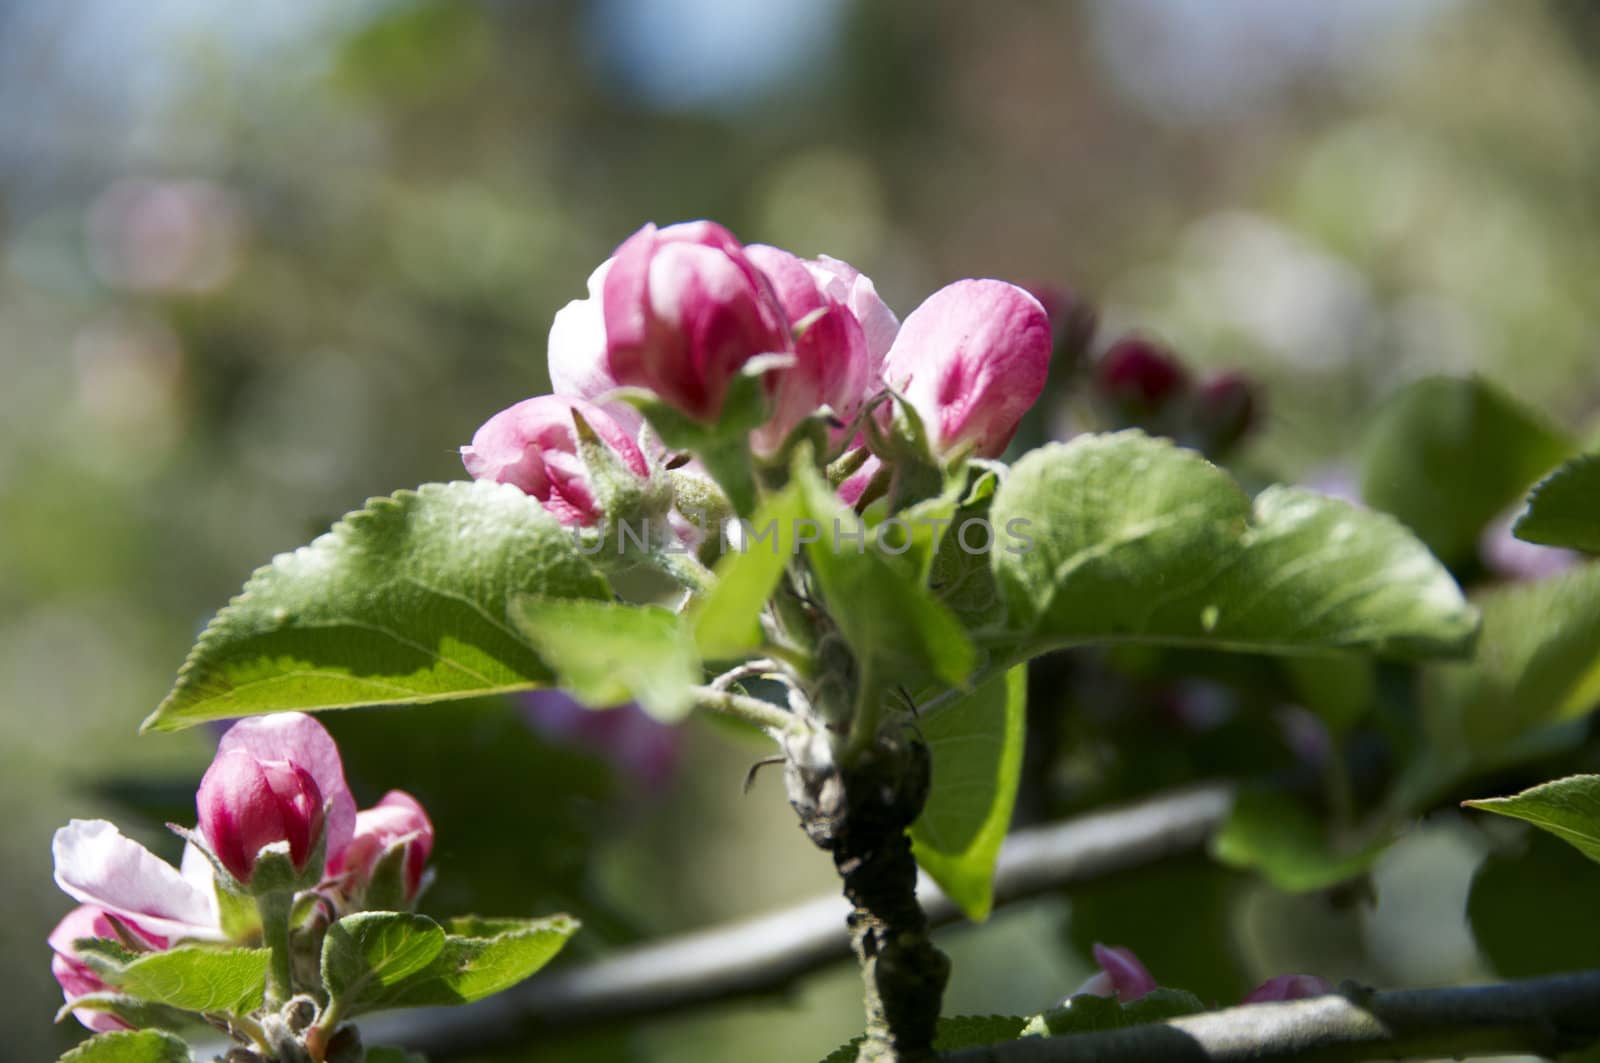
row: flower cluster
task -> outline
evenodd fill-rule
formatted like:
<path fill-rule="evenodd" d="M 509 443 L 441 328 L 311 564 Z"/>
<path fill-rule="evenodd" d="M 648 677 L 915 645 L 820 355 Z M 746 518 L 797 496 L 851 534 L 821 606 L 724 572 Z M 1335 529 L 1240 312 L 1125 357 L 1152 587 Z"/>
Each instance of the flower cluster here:
<path fill-rule="evenodd" d="M 908 453 L 930 463 L 1000 455 L 1043 390 L 1054 339 L 1050 319 L 1038 299 L 1022 288 L 996 280 L 960 280 L 933 294 L 900 324 L 868 278 L 843 261 L 824 256 L 807 261 L 777 247 L 741 244 L 727 229 L 706 220 L 635 232 L 588 279 L 588 297 L 570 303 L 555 318 L 549 340 L 549 370 L 555 394 L 526 400 L 490 418 L 461 452 L 472 477 L 516 484 L 568 526 L 591 526 L 603 520 L 617 483 L 660 477 L 668 457 L 646 429 L 644 416 L 622 399 L 640 395 L 694 424 L 714 428 L 724 422 L 741 379 L 758 378 L 763 414 L 747 432 L 754 457 L 781 465 L 788 446 L 807 426 L 821 426 L 829 455 L 854 452 L 840 493 L 851 505 L 860 501 L 875 478 Z"/>
<path fill-rule="evenodd" d="M 1084 994 L 1114 998 L 1125 1004 L 1138 1000 L 1159 988 L 1159 984 L 1131 949 L 1120 946 L 1108 946 L 1096 943 L 1091 951 L 1100 970 L 1083 984 L 1074 995 Z M 1255 1004 L 1311 998 L 1334 992 L 1333 986 L 1326 980 L 1314 975 L 1285 974 L 1270 978 L 1244 996 L 1240 1004 Z"/>
<path fill-rule="evenodd" d="M 196 793 L 197 830 L 179 832 L 188 838 L 179 869 L 172 867 L 106 820 L 74 820 L 54 834 L 53 851 L 57 886 L 80 903 L 51 933 L 52 969 L 69 1004 L 106 992 L 107 986 L 97 965 L 95 943 L 111 943 L 132 954 L 161 951 L 190 942 L 258 944 L 263 929 L 243 900 L 276 891 L 312 903 L 294 904 L 302 915 L 296 928 L 358 910 L 412 905 L 423 888 L 435 834 L 426 812 L 413 797 L 393 790 L 374 807 L 360 812 L 346 783 L 338 750 L 329 733 L 309 715 L 289 713 L 243 720 L 225 733 Z M 129 1027 L 125 1014 L 84 1006 L 73 1013 L 89 1029 L 104 1031 Z"/>

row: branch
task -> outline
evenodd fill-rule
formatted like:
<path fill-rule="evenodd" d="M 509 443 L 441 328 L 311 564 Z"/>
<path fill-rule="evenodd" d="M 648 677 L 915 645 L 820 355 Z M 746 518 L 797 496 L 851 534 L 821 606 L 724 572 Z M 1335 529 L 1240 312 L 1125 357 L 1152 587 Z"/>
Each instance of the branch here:
<path fill-rule="evenodd" d="M 416 1010 L 363 1020 L 363 1038 L 369 1044 L 402 1044 L 439 1060 L 524 1042 L 531 1035 L 622 1022 L 684 1008 L 779 991 L 806 974 L 851 955 L 845 921 L 851 906 L 839 895 L 827 895 L 754 919 L 624 949 L 589 964 L 551 970 L 510 991 L 467 1007 Z M 1213 785 L 1179 791 L 1116 810 L 1099 812 L 1050 826 L 1020 831 L 1006 840 L 994 879 L 997 906 L 1156 862 L 1200 848 L 1222 821 L 1231 803 L 1231 787 Z M 930 921 L 938 926 L 961 918 L 958 907 L 924 876 L 917 891 Z"/>
<path fill-rule="evenodd" d="M 795 721 L 794 716 L 786 710 L 760 699 L 706 686 L 691 687 L 696 708 L 729 716 L 781 734 Z"/>
<path fill-rule="evenodd" d="M 1371 992 L 1350 988 L 1345 993 L 1301 1001 L 1243 1006 L 1124 1029 L 1052 1038 L 1030 1038 L 944 1055 L 943 1063 L 1143 1063 L 1152 1059 L 1179 1063 L 1350 1063 L 1354 1061 L 1531 1053 L 1548 1057 L 1584 1047 L 1600 1038 L 1600 974 L 1599 970 L 1492 985 Z"/>

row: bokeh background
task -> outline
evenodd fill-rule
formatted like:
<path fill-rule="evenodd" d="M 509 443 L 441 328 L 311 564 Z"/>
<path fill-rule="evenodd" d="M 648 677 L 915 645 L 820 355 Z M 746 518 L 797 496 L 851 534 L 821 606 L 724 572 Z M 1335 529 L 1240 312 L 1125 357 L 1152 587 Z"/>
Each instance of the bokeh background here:
<path fill-rule="evenodd" d="M 49 1059 L 80 1032 L 49 1024 L 59 1000 L 43 938 L 70 903 L 50 883 L 49 834 L 69 817 L 108 816 L 167 853 L 163 819 L 186 820 L 216 732 L 136 738 L 201 624 L 269 556 L 303 543 L 370 495 L 462 474 L 455 450 L 490 413 L 547 387 L 543 350 L 551 317 L 619 241 L 644 222 L 713 216 L 750 240 L 850 259 L 904 316 L 931 289 L 968 275 L 1069 287 L 1099 309 L 1103 338 L 1133 326 L 1167 339 L 1192 365 L 1246 368 L 1269 398 L 1244 463 L 1278 479 L 1314 479 L 1348 459 L 1362 422 L 1385 396 L 1426 373 L 1479 373 L 1576 431 L 1600 405 L 1600 8 L 1584 0 L 1106 0 L 1072 3 L 851 0 L 371 0 L 223 6 L 199 0 L 0 3 L 0 905 L 0 1056 Z M 528 914 L 566 906 L 588 919 L 587 951 L 762 910 L 833 887 L 831 868 L 796 829 L 774 774 L 739 794 L 756 746 L 718 728 L 692 723 L 642 776 L 528 725 L 521 709 L 490 703 L 332 717 L 363 800 L 403 785 L 438 813 L 436 910 Z M 1048 1005 L 1082 981 L 1094 912 L 1137 948 L 1141 924 L 1193 945 L 1169 957 L 1216 1000 L 1286 966 L 1395 985 L 1493 974 L 1462 920 L 1467 886 L 1487 844 L 1473 827 L 1434 817 L 1383 858 L 1367 899 L 1287 898 L 1199 867 L 1173 867 L 1142 895 L 1126 884 L 1033 903 L 941 937 L 957 960 L 951 1012 L 1011 1011 Z M 700 1061 L 820 1058 L 859 1027 L 855 972 L 845 966 L 801 983 L 793 993 L 529 1049 L 526 1058 Z M 1171 922 L 1169 897 L 1192 899 L 1188 922 Z"/>

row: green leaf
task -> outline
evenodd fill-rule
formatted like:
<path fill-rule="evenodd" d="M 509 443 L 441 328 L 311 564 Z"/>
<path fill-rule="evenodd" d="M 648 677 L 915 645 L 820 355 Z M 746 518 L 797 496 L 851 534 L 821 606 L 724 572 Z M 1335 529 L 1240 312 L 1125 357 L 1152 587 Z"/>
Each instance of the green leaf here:
<path fill-rule="evenodd" d="M 1517 760 L 1517 740 L 1544 726 L 1584 715 L 1600 702 L 1600 565 L 1586 565 L 1540 581 L 1499 587 L 1475 597 L 1484 617 L 1478 655 L 1470 662 L 1428 664 L 1423 671 L 1421 689 L 1429 756 L 1464 771 Z"/>
<path fill-rule="evenodd" d="M 950 686 L 961 684 L 976 666 L 976 651 L 957 618 L 924 587 L 889 562 L 869 540 L 871 533 L 806 464 L 797 461 L 795 472 L 809 519 L 816 524 L 817 538 L 806 545 L 807 556 L 836 625 L 859 659 L 877 665 L 880 677 L 890 677 L 915 689 L 926 676 Z M 861 534 L 860 543 L 850 537 Z"/>
<path fill-rule="evenodd" d="M 1480 379 L 1431 378 L 1417 382 L 1394 397 L 1378 412 L 1364 438 L 1361 465 L 1362 493 L 1368 503 L 1400 518 L 1445 562 L 1454 564 L 1472 557 L 1485 526 L 1517 500 L 1538 477 L 1572 453 L 1574 442 L 1547 420 Z"/>
<path fill-rule="evenodd" d="M 1463 802 L 1467 806 L 1526 821 L 1568 842 L 1592 860 L 1600 863 L 1600 775 L 1576 775 L 1538 785 L 1511 797 L 1479 799 Z"/>
<path fill-rule="evenodd" d="M 1196 453 L 1131 430 L 1046 446 L 1021 458 L 997 493 L 991 510 L 998 544 L 990 559 L 1009 612 L 1007 638 L 1033 654 L 1064 645 L 1107 640 L 1133 640 L 1279 653 L 1360 649 L 1396 653 L 1461 653 L 1470 645 L 1477 619 L 1453 580 L 1421 544 L 1392 519 L 1300 488 L 1270 487 L 1251 502 L 1229 476 Z"/>
<path fill-rule="evenodd" d="M 1020 777 L 1024 741 L 1027 683 L 1026 666 L 1016 666 L 920 721 L 919 728 L 931 752 L 933 784 L 924 810 L 910 829 L 916 861 L 973 920 L 982 921 L 990 914 L 996 860 L 1010 824 Z"/>
<path fill-rule="evenodd" d="M 255 1010 L 262 1002 L 270 955 L 269 950 L 240 948 L 218 950 L 199 946 L 182 946 L 161 952 L 147 954 L 127 966 L 117 975 L 115 988 L 120 994 L 187 1011 L 243 1014 Z"/>
<path fill-rule="evenodd" d="M 1520 978 L 1593 967 L 1600 952 L 1600 906 L 1594 902 L 1600 895 L 1600 867 L 1566 844 L 1542 832 L 1529 831 L 1526 848 L 1490 853 L 1473 876 L 1466 912 L 1479 948 L 1501 977 Z"/>
<path fill-rule="evenodd" d="M 691 688 L 704 678 L 690 628 L 683 617 L 658 606 L 520 596 L 513 600 L 510 615 L 513 622 L 557 674 L 561 684 L 591 708 L 611 707 L 632 699 L 657 718 L 669 721 L 681 719 L 692 706 Z"/>
<path fill-rule="evenodd" d="M 1516 521 L 1513 531 L 1518 538 L 1535 543 L 1600 554 L 1600 454 L 1589 454 L 1568 461 L 1536 485 L 1526 508 Z"/>
<path fill-rule="evenodd" d="M 191 1057 L 187 1045 L 180 1039 L 164 1032 L 145 1030 L 141 1031 L 120 1031 L 100 1034 L 83 1042 L 60 1057 L 57 1063 L 190 1063 Z"/>
<path fill-rule="evenodd" d="M 800 553 L 794 541 L 797 524 L 805 515 L 798 488 L 792 486 L 763 500 L 754 517 L 749 522 L 740 548 L 728 551 L 715 565 L 716 584 L 693 612 L 695 640 L 705 659 L 734 659 L 760 648 L 765 642 L 759 620 L 788 563 Z"/>
<path fill-rule="evenodd" d="M 170 694 L 144 724 L 145 729 L 173 730 L 206 720 L 293 709 L 304 710 L 440 700 L 548 685 L 553 675 L 513 628 L 507 614 L 510 599 L 521 592 L 553 598 L 606 599 L 609 590 L 565 530 L 533 499 L 511 485 L 452 481 L 373 500 L 305 548 L 279 556 L 252 576 L 242 592 L 212 620 L 187 659 Z"/>
<path fill-rule="evenodd" d="M 1318 716 L 1336 736 L 1346 734 L 1367 715 L 1377 698 L 1377 678 L 1375 662 L 1371 658 L 1356 656 L 1304 656 L 1282 657 L 1283 668 L 1299 701 Z"/>
<path fill-rule="evenodd" d="M 579 927 L 577 921 L 564 914 L 537 919 L 482 919 L 470 916 L 449 921 L 442 949 L 426 965 L 393 983 L 380 986 L 369 984 L 354 1012 L 385 1008 L 451 1005 L 469 1003 L 507 989 L 535 973 L 555 956 Z"/>
<path fill-rule="evenodd" d="M 1084 994 L 1075 995 L 1061 1006 L 1050 1009 L 1029 1021 L 1024 1027 L 1023 1034 L 1053 1037 L 1113 1030 L 1197 1013 L 1206 1010 L 1205 1004 L 1193 994 L 1185 991 L 1165 988 L 1158 988 L 1133 1001 L 1123 1004 L 1115 998 Z"/>
<path fill-rule="evenodd" d="M 356 1007 L 367 996 L 381 997 L 386 990 L 426 967 L 445 947 L 446 933 L 434 920 L 419 915 L 397 912 L 365 912 L 344 917 L 330 927 L 324 939 L 321 956 L 321 971 L 324 985 L 331 996 L 347 1007 Z"/>
<path fill-rule="evenodd" d="M 1369 869 L 1388 844 L 1384 838 L 1353 851 L 1340 851 L 1331 845 L 1320 822 L 1302 805 L 1285 793 L 1261 789 L 1243 791 L 1236 797 L 1228 819 L 1210 843 L 1210 852 L 1220 863 L 1237 869 L 1258 871 L 1275 887 L 1291 894 L 1326 888 L 1356 877 Z"/>

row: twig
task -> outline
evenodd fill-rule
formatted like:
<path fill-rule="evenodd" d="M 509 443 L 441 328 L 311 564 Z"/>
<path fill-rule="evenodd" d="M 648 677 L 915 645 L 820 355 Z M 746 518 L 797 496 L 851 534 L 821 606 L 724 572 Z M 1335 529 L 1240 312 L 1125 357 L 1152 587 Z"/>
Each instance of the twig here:
<path fill-rule="evenodd" d="M 693 687 L 695 708 L 715 712 L 742 720 L 772 731 L 783 732 L 794 722 L 795 717 L 789 712 L 761 699 L 704 686 Z"/>
<path fill-rule="evenodd" d="M 851 906 L 839 895 L 829 895 L 749 920 L 621 950 L 592 964 L 551 970 L 510 991 L 468 1007 L 418 1010 L 374 1017 L 362 1022 L 364 1040 L 371 1044 L 403 1044 L 437 1060 L 523 1043 L 533 1033 L 590 1027 L 781 990 L 808 973 L 851 956 L 845 921 Z M 1213 785 L 1170 793 L 1137 804 L 1013 834 L 1002 851 L 995 880 L 996 905 L 1007 903 L 1153 863 L 1198 849 L 1220 824 L 1232 800 L 1229 786 Z M 956 905 L 924 877 L 918 894 L 932 924 L 947 924 L 961 917 Z"/>
<path fill-rule="evenodd" d="M 1585 1047 L 1600 1038 L 1600 970 L 1492 985 L 1371 992 L 1355 991 L 1302 1001 L 1244 1006 L 1118 1030 L 1051 1038 L 1032 1038 L 946 1054 L 942 1063 L 1144 1063 L 1153 1059 L 1180 1063 L 1353 1063 L 1357 1061 L 1533 1053 L 1548 1057 Z"/>

